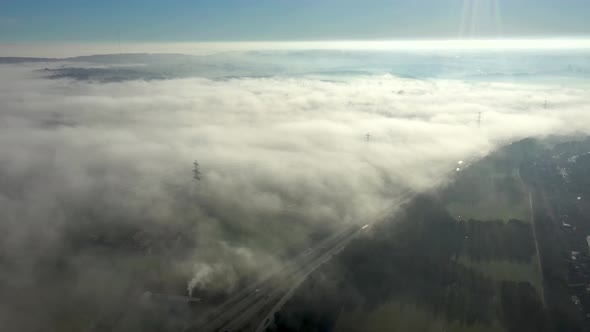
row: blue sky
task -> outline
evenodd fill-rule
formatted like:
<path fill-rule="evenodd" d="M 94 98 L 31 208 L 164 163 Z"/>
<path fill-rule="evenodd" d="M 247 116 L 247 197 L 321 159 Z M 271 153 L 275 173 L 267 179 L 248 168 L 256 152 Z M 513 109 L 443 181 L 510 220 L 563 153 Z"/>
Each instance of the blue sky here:
<path fill-rule="evenodd" d="M 590 11 L 590 0 L 324 0 L 77 0 L 0 0 L 0 42 L 49 42 L 53 41 L 104 42 L 119 40 L 147 42 L 184 41 L 303 40 L 422 39 L 436 39 L 470 37 L 590 37 L 590 21 L 586 18 Z"/>

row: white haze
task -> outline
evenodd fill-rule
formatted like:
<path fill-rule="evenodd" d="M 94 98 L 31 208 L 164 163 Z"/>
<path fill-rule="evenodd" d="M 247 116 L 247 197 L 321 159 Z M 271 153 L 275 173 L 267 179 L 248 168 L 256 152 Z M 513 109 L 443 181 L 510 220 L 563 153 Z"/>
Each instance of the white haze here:
<path fill-rule="evenodd" d="M 272 51 L 282 50 L 287 51 L 328 50 L 369 51 L 420 51 L 437 50 L 441 51 L 456 50 L 526 50 L 590 50 L 590 39 L 565 37 L 563 38 L 539 39 L 476 39 L 422 40 L 386 40 L 362 41 L 358 40 L 342 41 L 302 41 L 280 42 L 199 42 L 133 43 L 22 43 L 0 43 L 0 56 L 9 57 L 47 57 L 60 58 L 101 54 L 134 53 L 177 53 L 198 55 L 213 54 L 223 52 Z M 468 26 L 461 26 L 463 37 L 469 37 L 471 33 L 477 32 L 476 28 Z M 465 21 L 471 22 L 471 17 Z"/>
<path fill-rule="evenodd" d="M 146 251 L 159 250 L 185 288 L 210 288 L 233 291 L 240 276 L 277 264 L 291 250 L 306 248 L 315 229 L 327 231 L 352 223 L 363 225 L 379 217 L 407 191 L 423 191 L 450 180 L 448 175 L 458 161 L 485 155 L 501 144 L 527 137 L 555 134 L 587 134 L 590 129 L 590 96 L 587 87 L 456 81 L 436 79 L 414 80 L 387 75 L 347 77 L 328 81 L 310 77 L 239 78 L 219 80 L 201 78 L 107 83 L 43 79 L 30 65 L 0 66 L 0 247 L 4 260 L 11 263 L 1 282 L 23 295 L 42 292 L 36 285 L 53 286 L 46 276 L 36 275 L 36 265 L 48 256 L 67 253 L 66 236 L 77 223 L 122 224 L 145 230 Z M 132 254 L 105 262 L 103 254 L 75 253 L 69 263 L 78 268 L 74 280 L 66 288 L 108 300 L 109 294 L 98 294 L 94 283 L 131 278 Z M 0 301 L 1 323 L 14 325 L 20 316 L 5 298 Z M 188 239 L 191 250 L 158 249 L 159 234 L 171 242 Z M 194 159 L 201 164 L 202 181 L 193 181 L 191 171 Z M 127 286 L 149 275 L 134 276 Z M 482 112 L 482 127 L 477 126 L 477 115 Z"/>

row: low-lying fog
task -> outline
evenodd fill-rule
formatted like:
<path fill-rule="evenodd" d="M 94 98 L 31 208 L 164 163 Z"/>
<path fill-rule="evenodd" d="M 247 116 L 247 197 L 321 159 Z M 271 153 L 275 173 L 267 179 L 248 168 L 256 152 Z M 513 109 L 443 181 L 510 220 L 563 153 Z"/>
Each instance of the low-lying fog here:
<path fill-rule="evenodd" d="M 0 65 L 0 291 L 0 329 L 27 330 L 69 319 L 69 315 L 92 312 L 101 317 L 117 310 L 117 306 L 147 291 L 181 294 L 206 290 L 231 293 L 241 279 L 277 265 L 331 231 L 353 223 L 364 225 L 380 217 L 409 192 L 423 191 L 450 180 L 457 161 L 480 157 L 501 144 L 526 137 L 556 134 L 587 134 L 590 129 L 590 96 L 580 63 L 589 56 L 577 54 L 571 65 L 550 54 L 551 66 L 539 54 L 519 54 L 529 66 L 522 70 L 498 68 L 500 54 L 453 56 L 455 65 L 441 67 L 408 55 L 393 55 L 395 63 L 385 61 L 387 53 L 379 52 L 369 69 L 360 67 L 358 59 L 329 65 L 330 53 L 298 52 L 280 55 L 282 60 L 274 62 L 272 54 L 255 53 L 226 55 L 228 63 L 214 67 L 215 76 L 191 64 L 190 75 L 180 75 L 181 69 L 149 78 L 163 66 L 144 65 L 139 55 L 133 66 L 112 67 L 107 57 L 99 64 L 90 60 L 7 64 Z M 146 68 L 129 81 L 120 75 L 130 68 Z M 198 161 L 201 179 L 193 179 L 193 161 Z M 291 60 L 298 70 L 288 69 Z M 81 69 L 93 71 L 77 76 Z"/>

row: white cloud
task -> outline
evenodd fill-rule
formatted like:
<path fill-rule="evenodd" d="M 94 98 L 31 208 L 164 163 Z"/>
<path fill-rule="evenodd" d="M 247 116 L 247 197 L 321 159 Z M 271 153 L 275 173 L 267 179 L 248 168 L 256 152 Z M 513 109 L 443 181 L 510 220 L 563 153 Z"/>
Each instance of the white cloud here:
<path fill-rule="evenodd" d="M 62 250 L 63 238 L 76 224 L 86 222 L 128 224 L 168 234 L 170 229 L 178 230 L 196 243 L 194 253 L 173 258 L 182 274 L 194 275 L 190 287 L 217 280 L 214 273 L 231 272 L 220 287 L 228 290 L 238 274 L 276 262 L 276 255 L 291 246 L 305 244 L 309 230 L 353 223 L 365 224 L 378 216 L 407 189 L 427 190 L 456 168 L 456 162 L 491 151 L 500 143 L 530 136 L 583 133 L 590 131 L 590 102 L 586 88 L 498 83 L 470 83 L 440 80 L 410 80 L 387 75 L 355 78 L 334 82 L 305 78 L 239 78 L 227 80 L 191 79 L 100 84 L 36 78 L 24 67 L 0 67 L 0 190 L 1 250 L 8 255 L 25 255 L 31 259 Z M 198 184 L 192 180 L 191 167 L 194 159 L 200 162 L 204 179 Z M 551 108 L 543 109 L 543 101 L 551 97 Z M 483 117 L 481 129 L 476 125 L 479 111 Z M 83 260 L 79 263 L 86 268 L 94 263 Z M 23 264 L 16 273 L 31 268 Z"/>
<path fill-rule="evenodd" d="M 196 55 L 207 55 L 226 52 L 271 51 L 283 50 L 288 51 L 330 50 L 334 51 L 431 51 L 476 50 L 492 51 L 521 50 L 590 50 L 590 38 L 554 38 L 552 39 L 471 39 L 433 40 L 386 40 L 364 41 L 311 41 L 299 42 L 295 41 L 281 42 L 195 42 L 137 43 L 61 43 L 57 42 L 43 43 L 34 43 L 0 44 L 0 56 L 33 57 L 51 57 L 62 58 L 100 54 L 137 53 L 178 53 Z"/>

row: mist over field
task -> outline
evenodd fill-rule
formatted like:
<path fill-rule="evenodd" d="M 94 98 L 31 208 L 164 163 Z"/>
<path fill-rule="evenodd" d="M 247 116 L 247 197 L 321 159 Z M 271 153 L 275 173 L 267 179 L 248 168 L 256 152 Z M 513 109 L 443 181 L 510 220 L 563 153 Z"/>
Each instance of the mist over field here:
<path fill-rule="evenodd" d="M 228 53 L 215 56 L 120 55 L 32 62 L 22 58 L 0 65 L 0 294 L 0 330 L 35 330 L 41 326 L 76 325 L 69 317 L 72 312 L 83 312 L 74 319 L 93 321 L 113 314 L 148 291 L 187 295 L 202 292 L 233 293 L 246 277 L 253 279 L 310 246 L 317 238 L 351 224 L 364 225 L 383 217 L 412 193 L 424 192 L 450 182 L 462 166 L 457 163 L 481 158 L 500 146 L 525 137 L 590 134 L 589 53 L 579 52 L 570 57 L 552 51 L 498 54 L 459 52 L 443 55 L 397 52 L 300 51 Z M 193 179 L 193 161 L 198 161 L 202 179 Z"/>

